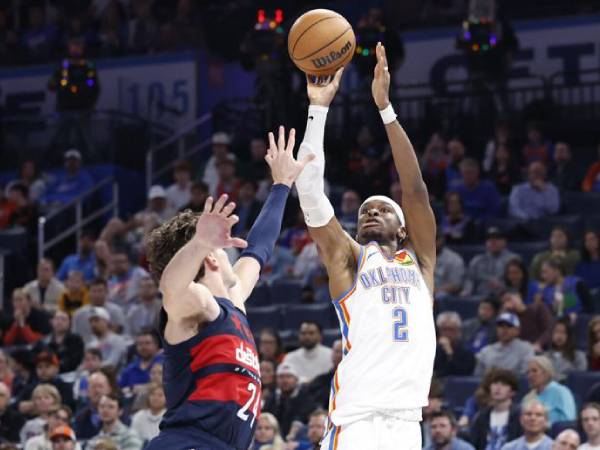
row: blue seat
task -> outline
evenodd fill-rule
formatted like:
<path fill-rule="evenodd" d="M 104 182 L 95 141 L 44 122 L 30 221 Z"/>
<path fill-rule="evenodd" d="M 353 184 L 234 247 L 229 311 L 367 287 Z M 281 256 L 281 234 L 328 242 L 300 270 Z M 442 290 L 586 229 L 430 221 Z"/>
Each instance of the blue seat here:
<path fill-rule="evenodd" d="M 277 305 L 271 305 L 273 306 L 251 307 L 247 308 L 247 316 L 250 326 L 254 333 L 258 332 L 264 328 L 273 328 L 277 330 L 281 328 L 281 308 Z"/>
<path fill-rule="evenodd" d="M 579 433 L 581 438 L 581 434 L 578 428 L 578 421 L 560 421 L 554 423 L 551 427 L 549 434 L 551 438 L 555 439 L 563 430 L 571 429 Z"/>
<path fill-rule="evenodd" d="M 584 350 L 587 348 L 588 334 L 588 324 L 591 318 L 591 315 L 585 314 L 580 314 L 577 318 L 576 325 L 575 323 L 576 344 L 578 349 Z"/>
<path fill-rule="evenodd" d="M 267 306 L 271 306 L 270 292 L 270 288 L 265 285 L 255 287 L 247 301 L 247 305 L 251 307 Z"/>
<path fill-rule="evenodd" d="M 582 193 L 584 192 L 564 192 L 561 199 L 562 210 L 564 214 L 580 214 L 585 215 L 593 211 L 597 211 L 600 207 L 600 193 L 590 192 Z"/>
<path fill-rule="evenodd" d="M 585 228 L 587 229 L 591 229 L 600 230 L 600 214 L 592 214 L 584 216 Z"/>
<path fill-rule="evenodd" d="M 570 388 L 575 398 L 576 403 L 580 407 L 585 400 L 587 392 L 595 383 L 600 382 L 600 372 L 575 371 L 568 374 L 565 385 Z"/>
<path fill-rule="evenodd" d="M 508 247 L 510 250 L 518 254 L 522 259 L 525 265 L 528 266 L 533 258 L 535 254 L 544 251 L 548 249 L 548 245 L 547 241 L 535 241 L 531 242 L 509 242 Z"/>
<path fill-rule="evenodd" d="M 326 303 L 320 303 L 318 304 L 307 304 L 291 305 L 287 306 L 283 312 L 282 319 L 282 328 L 287 329 L 293 329 L 297 330 L 303 322 L 309 321 L 318 323 L 323 328 L 330 328 L 334 322 L 335 311 L 332 304 Z"/>
<path fill-rule="evenodd" d="M 566 229 L 572 238 L 579 235 L 581 233 L 582 221 L 580 215 L 564 215 L 562 216 L 548 216 L 538 220 L 532 221 L 528 224 L 529 229 L 537 236 L 541 239 L 548 239 L 553 228 L 559 226 Z"/>
<path fill-rule="evenodd" d="M 449 246 L 451 249 L 459 253 L 463 257 L 465 264 L 468 264 L 473 257 L 479 254 L 485 253 L 486 249 L 485 250 L 485 245 L 477 245 L 465 244 L 463 245 L 455 245 Z"/>
<path fill-rule="evenodd" d="M 444 389 L 444 399 L 448 408 L 458 413 L 462 412 L 465 403 L 468 398 L 475 393 L 476 390 L 479 386 L 481 381 L 481 377 L 467 376 L 451 376 L 446 378 Z"/>
<path fill-rule="evenodd" d="M 526 376 L 519 376 L 518 381 L 519 388 L 515 396 L 515 402 L 519 402 L 528 394 L 531 389 L 528 380 Z"/>
<path fill-rule="evenodd" d="M 278 280 L 271 285 L 270 292 L 271 300 L 273 304 L 296 305 L 300 303 L 302 287 L 299 282 L 291 280 Z"/>
<path fill-rule="evenodd" d="M 457 312 L 463 320 L 466 320 L 477 316 L 477 314 L 481 297 L 477 296 L 462 298 L 455 297 L 442 299 L 436 301 L 436 313 L 451 311 Z"/>

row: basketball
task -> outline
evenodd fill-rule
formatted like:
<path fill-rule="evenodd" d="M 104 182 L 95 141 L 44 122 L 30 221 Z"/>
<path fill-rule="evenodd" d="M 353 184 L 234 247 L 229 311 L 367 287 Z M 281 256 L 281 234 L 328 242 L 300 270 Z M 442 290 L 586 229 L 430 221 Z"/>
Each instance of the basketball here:
<path fill-rule="evenodd" d="M 295 65 L 306 74 L 322 76 L 332 75 L 339 68 L 347 64 L 352 58 L 355 51 L 356 41 L 352 27 L 344 17 L 334 11 L 323 9 L 315 9 L 305 13 L 296 20 L 290 30 L 288 38 L 288 52 Z"/>

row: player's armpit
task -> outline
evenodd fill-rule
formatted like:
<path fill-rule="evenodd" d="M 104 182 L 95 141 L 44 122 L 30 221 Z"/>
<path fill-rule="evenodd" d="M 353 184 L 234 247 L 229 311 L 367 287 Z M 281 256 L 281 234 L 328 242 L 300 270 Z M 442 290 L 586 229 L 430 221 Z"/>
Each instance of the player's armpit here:
<path fill-rule="evenodd" d="M 330 293 L 333 298 L 339 297 L 350 288 L 354 282 L 357 268 L 357 263 L 360 252 L 360 245 L 345 232 L 338 220 L 334 217 L 324 227 L 308 227 L 309 234 L 316 243 L 321 258 L 327 270 L 329 278 L 329 283 Z"/>

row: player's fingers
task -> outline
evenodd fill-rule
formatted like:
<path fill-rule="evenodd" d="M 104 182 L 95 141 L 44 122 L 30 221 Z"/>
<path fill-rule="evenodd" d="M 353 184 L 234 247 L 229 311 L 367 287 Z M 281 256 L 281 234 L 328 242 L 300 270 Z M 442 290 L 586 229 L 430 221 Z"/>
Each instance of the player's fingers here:
<path fill-rule="evenodd" d="M 277 148 L 275 141 L 274 134 L 273 132 L 269 132 L 268 134 L 269 144 L 269 149 L 267 150 L 272 150 Z"/>
<path fill-rule="evenodd" d="M 344 67 L 340 67 L 336 72 L 334 77 L 333 80 L 333 84 L 336 89 L 339 87 L 344 70 Z"/>
<path fill-rule="evenodd" d="M 387 57 L 385 47 L 383 44 L 381 47 L 381 52 L 384 65 L 384 68 L 387 69 L 388 67 Z"/>
<path fill-rule="evenodd" d="M 228 225 L 233 226 L 239 222 L 239 217 L 236 215 L 234 214 L 226 218 Z"/>
<path fill-rule="evenodd" d="M 279 126 L 278 135 L 277 150 L 280 151 L 284 151 L 285 149 L 285 129 L 283 126 Z"/>
<path fill-rule="evenodd" d="M 295 143 L 295 134 L 296 132 L 294 128 L 292 128 L 289 133 L 288 140 L 287 144 L 286 151 L 291 154 L 293 151 L 293 150 Z"/>
<path fill-rule="evenodd" d="M 217 201 L 214 206 L 213 211 L 216 213 L 220 213 L 222 210 L 228 198 L 228 194 L 222 194 Z"/>
<path fill-rule="evenodd" d="M 212 196 L 208 196 L 205 202 L 203 213 L 210 213 L 212 210 L 213 203 L 213 199 Z"/>
<path fill-rule="evenodd" d="M 240 238 L 230 238 L 227 243 L 231 247 L 242 248 L 246 248 L 248 245 L 246 241 Z"/>
<path fill-rule="evenodd" d="M 236 204 L 235 202 L 229 202 L 223 209 L 222 214 L 226 216 L 228 216 L 235 210 Z"/>

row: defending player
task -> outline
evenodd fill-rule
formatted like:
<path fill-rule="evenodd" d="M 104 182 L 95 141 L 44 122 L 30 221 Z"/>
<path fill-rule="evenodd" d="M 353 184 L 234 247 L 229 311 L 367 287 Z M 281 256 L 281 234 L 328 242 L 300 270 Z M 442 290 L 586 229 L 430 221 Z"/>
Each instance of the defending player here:
<path fill-rule="evenodd" d="M 346 234 L 334 215 L 334 211 L 323 191 L 324 158 L 323 139 L 327 110 L 339 86 L 341 69 L 327 86 L 307 85 L 310 102 L 306 132 L 298 156 L 315 155 L 315 159 L 308 164 L 296 182 L 300 201 L 311 236 L 315 240 L 329 276 L 329 289 L 339 318 L 343 336 L 343 359 L 333 379 L 328 429 L 321 448 L 325 450 L 338 449 L 421 450 L 420 426 L 421 408 L 427 404 L 427 397 L 432 374 L 436 343 L 432 309 L 433 275 L 436 255 L 435 248 L 436 227 L 427 192 L 413 147 L 398 121 L 389 100 L 390 77 L 384 47 L 378 43 L 372 94 L 383 120 L 402 187 L 404 210 L 389 197 L 375 196 L 366 199 L 359 210 L 356 241 Z"/>
<path fill-rule="evenodd" d="M 163 301 L 160 329 L 164 344 L 165 355 L 163 381 L 168 409 L 161 424 L 161 432 L 145 450 L 248 450 L 253 435 L 260 403 L 261 390 L 258 354 L 245 314 L 244 303 L 258 280 L 261 267 L 268 259 L 279 235 L 284 208 L 291 185 L 311 157 L 296 162 L 292 154 L 295 132 L 291 131 L 286 147 L 284 129 L 280 128 L 277 146 L 269 133 L 270 147 L 265 158 L 271 169 L 274 184 L 262 210 L 247 237 L 247 242 L 230 236 L 231 228 L 239 219 L 233 213 L 235 203 L 226 204 L 227 196 L 221 196 L 215 204 L 210 196 L 200 217 L 189 211 L 179 214 L 151 233 L 147 242 L 148 257 L 153 274 L 159 278 Z M 233 247 L 247 248 L 232 268 L 222 248 Z"/>

